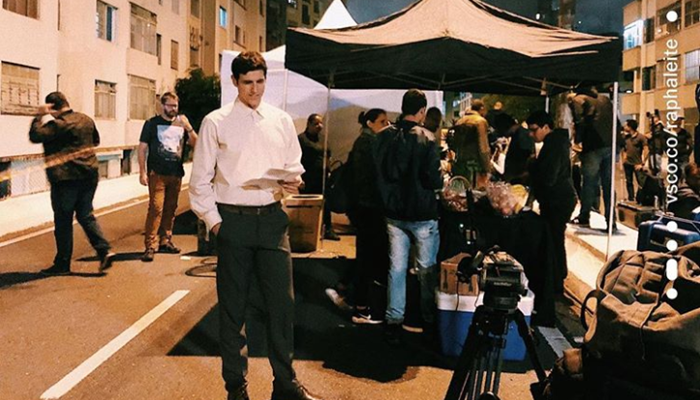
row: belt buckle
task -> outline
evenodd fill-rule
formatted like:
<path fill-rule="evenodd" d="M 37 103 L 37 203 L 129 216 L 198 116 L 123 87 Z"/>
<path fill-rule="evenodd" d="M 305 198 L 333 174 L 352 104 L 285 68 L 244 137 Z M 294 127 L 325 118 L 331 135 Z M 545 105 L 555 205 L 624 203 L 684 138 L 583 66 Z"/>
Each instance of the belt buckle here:
<path fill-rule="evenodd" d="M 262 213 L 263 207 L 257 207 L 256 209 L 256 213 L 258 216 L 262 215 Z"/>

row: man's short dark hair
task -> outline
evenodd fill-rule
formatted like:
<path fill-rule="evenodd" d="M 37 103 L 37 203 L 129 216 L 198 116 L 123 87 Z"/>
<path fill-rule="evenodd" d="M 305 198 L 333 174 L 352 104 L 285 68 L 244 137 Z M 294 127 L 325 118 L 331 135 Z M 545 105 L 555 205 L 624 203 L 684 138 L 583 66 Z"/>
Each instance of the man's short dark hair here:
<path fill-rule="evenodd" d="M 323 117 L 319 114 L 315 113 L 313 113 L 309 115 L 307 119 L 307 126 L 311 124 L 315 118 L 319 117 L 322 121 Z"/>
<path fill-rule="evenodd" d="M 626 123 L 632 130 L 636 131 L 638 127 L 638 123 L 636 120 L 632 119 L 628 119 L 626 122 Z"/>
<path fill-rule="evenodd" d="M 485 108 L 485 105 L 483 101 L 478 99 L 471 101 L 471 110 L 473 111 L 477 111 L 477 112 Z"/>
<path fill-rule="evenodd" d="M 266 61 L 260 53 L 255 51 L 247 51 L 241 53 L 236 57 L 233 60 L 231 64 L 231 70 L 234 77 L 237 81 L 241 75 L 246 74 L 252 71 L 258 70 L 262 70 L 266 78 L 267 74 L 267 68 Z"/>
<path fill-rule="evenodd" d="M 166 103 L 167 99 L 172 99 L 179 102 L 179 97 L 173 92 L 164 92 L 160 97 L 160 101 L 163 105 Z"/>
<path fill-rule="evenodd" d="M 528 125 L 536 125 L 539 127 L 543 127 L 546 125 L 550 127 L 550 129 L 554 129 L 554 125 L 553 120 L 550 114 L 543 110 L 539 110 L 534 112 L 528 117 L 526 121 Z"/>
<path fill-rule="evenodd" d="M 510 115 L 506 113 L 502 113 L 497 115 L 494 119 L 494 128 L 497 133 L 504 133 L 510 130 L 513 125 L 517 125 L 516 120 Z"/>
<path fill-rule="evenodd" d="M 415 89 L 409 89 L 404 95 L 402 101 L 402 113 L 405 115 L 414 115 L 418 113 L 422 108 L 427 107 L 427 99 L 425 95 L 421 90 Z"/>
<path fill-rule="evenodd" d="M 49 104 L 53 104 L 53 110 L 60 110 L 66 107 L 71 107 L 65 95 L 62 92 L 56 91 L 47 95 L 45 99 L 45 103 Z"/>

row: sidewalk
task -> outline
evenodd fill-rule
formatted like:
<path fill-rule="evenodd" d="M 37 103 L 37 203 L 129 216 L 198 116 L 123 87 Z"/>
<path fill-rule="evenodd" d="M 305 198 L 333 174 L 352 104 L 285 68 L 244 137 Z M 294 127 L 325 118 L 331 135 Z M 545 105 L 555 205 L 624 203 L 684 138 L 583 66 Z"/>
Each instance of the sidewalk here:
<path fill-rule="evenodd" d="M 585 249 L 590 255 L 570 254 L 567 245 L 567 253 L 569 276 L 573 275 L 573 281 L 578 281 L 588 288 L 577 288 L 574 293 L 586 292 L 595 287 L 596 278 L 606 259 L 607 239 L 607 232 L 603 232 L 606 226 L 605 217 L 593 211 L 590 216 L 591 228 L 584 228 L 571 224 L 567 225 L 566 235 L 567 241 L 571 241 Z M 635 250 L 637 243 L 637 231 L 627 227 L 618 222 L 618 232 L 612 235 L 610 243 L 610 250 L 608 257 L 621 250 Z"/>
<path fill-rule="evenodd" d="M 43 229 L 51 229 L 53 225 L 53 213 L 51 208 L 50 191 L 12 198 L 0 202 L 0 215 L 2 219 L 0 226 L 0 242 Z M 100 181 L 93 203 L 96 215 L 121 207 L 126 207 L 148 199 L 148 188 L 139 184 L 139 174 L 132 174 L 124 177 Z M 185 165 L 185 175 L 183 179 L 183 189 L 190 180 L 191 162 Z"/>

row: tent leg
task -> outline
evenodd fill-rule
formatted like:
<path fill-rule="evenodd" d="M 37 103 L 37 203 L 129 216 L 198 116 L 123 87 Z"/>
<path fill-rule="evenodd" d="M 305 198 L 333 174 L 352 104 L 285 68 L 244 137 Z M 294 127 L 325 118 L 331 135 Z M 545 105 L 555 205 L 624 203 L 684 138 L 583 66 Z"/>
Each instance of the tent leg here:
<path fill-rule="evenodd" d="M 334 71 L 331 71 L 328 84 L 327 105 L 325 116 L 324 132 L 325 130 L 324 139 L 324 147 L 323 168 L 322 191 L 324 197 L 323 204 L 324 210 L 326 206 L 326 195 L 327 171 L 330 166 L 328 164 L 328 157 L 326 156 L 328 152 L 328 139 L 330 130 L 329 129 L 331 121 L 331 92 L 334 85 Z M 324 221 L 321 234 L 321 251 L 324 252 L 324 238 L 325 230 L 332 227 L 326 227 Z"/>
<path fill-rule="evenodd" d="M 613 107 L 612 141 L 611 173 L 610 202 L 610 206 L 609 215 L 607 215 L 608 227 L 606 249 L 606 260 L 609 258 L 610 254 L 612 233 L 614 224 L 615 208 L 615 176 L 616 158 L 617 138 L 618 106 L 619 95 L 618 97 L 619 82 L 614 82 L 613 87 L 612 99 Z"/>
<path fill-rule="evenodd" d="M 545 111 L 549 113 L 550 109 L 550 97 L 548 96 L 546 96 L 545 101 Z"/>

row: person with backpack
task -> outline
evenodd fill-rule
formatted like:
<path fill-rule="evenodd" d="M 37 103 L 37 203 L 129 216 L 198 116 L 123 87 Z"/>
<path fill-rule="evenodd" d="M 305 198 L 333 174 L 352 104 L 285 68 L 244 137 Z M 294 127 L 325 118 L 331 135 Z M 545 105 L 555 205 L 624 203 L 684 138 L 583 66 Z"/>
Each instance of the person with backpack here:
<path fill-rule="evenodd" d="M 374 157 L 372 148 L 378 133 L 389 125 L 386 110 L 375 108 L 359 114 L 358 121 L 362 126 L 360 135 L 355 141 L 347 161 L 343 179 L 348 179 L 348 196 L 352 205 L 348 211 L 348 216 L 356 231 L 356 256 L 355 267 L 332 288 L 325 289 L 327 296 L 341 308 L 346 307 L 347 288 L 354 282 L 354 311 L 351 321 L 356 324 L 380 324 L 383 320 L 383 316 L 369 306 L 381 303 L 376 292 L 372 290 L 374 281 L 385 281 L 388 267 L 388 241 L 385 222 L 379 192 L 377 186 L 377 172 L 374 166 Z"/>
<path fill-rule="evenodd" d="M 388 303 L 385 318 L 387 323 L 385 333 L 387 341 L 393 345 L 399 344 L 399 336 L 404 318 L 406 302 L 406 281 L 411 247 L 415 246 L 415 262 L 421 287 L 421 311 L 425 325 L 424 332 L 433 334 L 434 294 L 434 272 L 439 244 L 437 192 L 443 185 L 440 169 L 439 146 L 430 139 L 430 133 L 421 126 L 426 116 L 427 102 L 425 94 L 417 89 L 410 89 L 403 95 L 402 106 L 403 118 L 396 125 L 388 127 L 378 134 L 374 146 L 374 158 L 377 171 L 377 181 L 389 238 Z"/>

